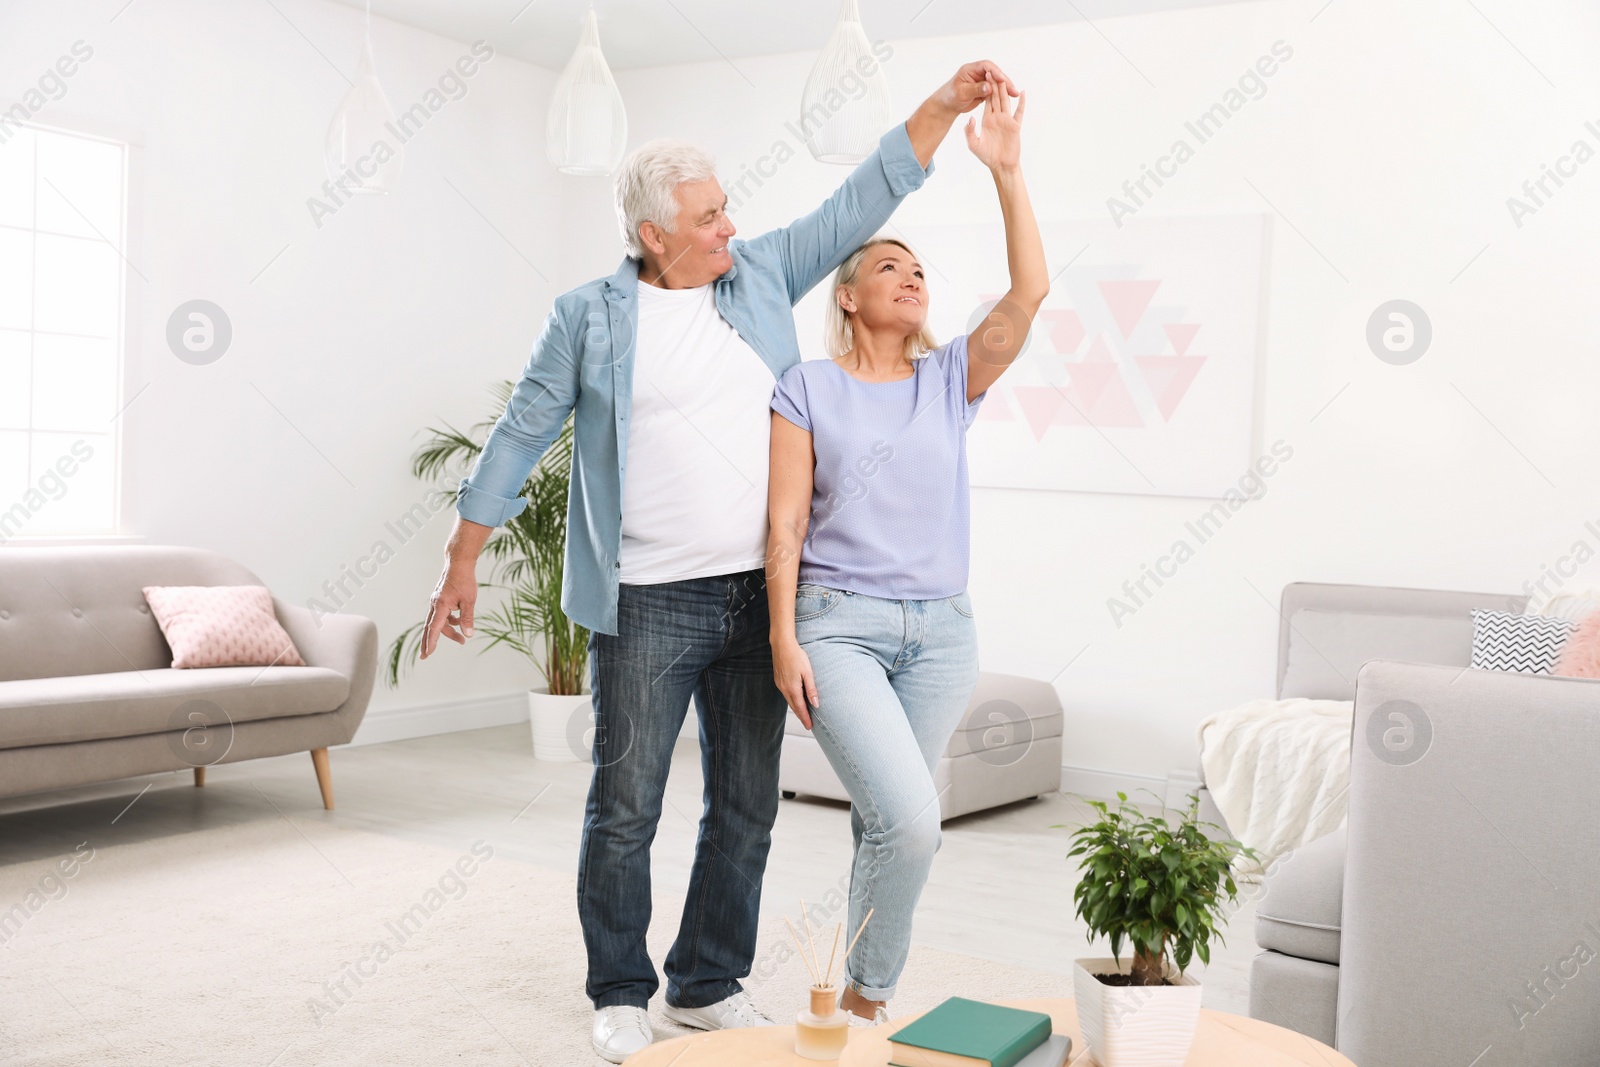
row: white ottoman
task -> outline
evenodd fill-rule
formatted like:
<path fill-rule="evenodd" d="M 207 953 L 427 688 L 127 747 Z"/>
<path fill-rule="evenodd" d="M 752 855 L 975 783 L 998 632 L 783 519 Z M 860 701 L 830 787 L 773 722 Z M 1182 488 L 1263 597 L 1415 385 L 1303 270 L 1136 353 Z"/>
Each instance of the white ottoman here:
<path fill-rule="evenodd" d="M 965 716 L 935 768 L 934 780 L 940 796 L 941 820 L 1059 790 L 1061 777 L 1063 712 L 1059 696 L 1050 683 L 1019 676 L 981 672 Z M 790 713 L 787 722 L 781 759 L 780 788 L 785 799 L 802 794 L 846 801 L 850 799 L 814 737 Z"/>

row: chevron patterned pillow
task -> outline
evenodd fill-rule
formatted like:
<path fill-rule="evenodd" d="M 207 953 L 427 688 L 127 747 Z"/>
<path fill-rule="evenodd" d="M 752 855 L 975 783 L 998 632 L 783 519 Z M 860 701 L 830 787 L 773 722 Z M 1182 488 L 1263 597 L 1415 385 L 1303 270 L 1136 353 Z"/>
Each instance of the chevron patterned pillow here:
<path fill-rule="evenodd" d="M 1474 669 L 1495 670 L 1550 674 L 1564 644 L 1578 625 L 1575 621 L 1557 617 L 1518 614 L 1495 610 L 1473 610 L 1474 628 L 1470 667 Z"/>

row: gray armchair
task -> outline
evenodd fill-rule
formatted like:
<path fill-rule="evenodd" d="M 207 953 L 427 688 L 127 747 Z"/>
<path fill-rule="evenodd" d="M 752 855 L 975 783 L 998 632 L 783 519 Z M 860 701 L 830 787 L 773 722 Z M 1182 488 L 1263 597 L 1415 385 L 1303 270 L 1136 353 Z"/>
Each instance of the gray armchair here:
<path fill-rule="evenodd" d="M 1524 597 L 1300 583 L 1285 589 L 1280 647 L 1280 695 L 1355 699 L 1347 828 L 1303 847 L 1271 869 L 1257 910 L 1256 939 L 1263 950 L 1252 967 L 1250 1014 L 1330 1043 L 1362 1067 L 1448 1067 L 1600 1063 L 1600 855 L 1591 836 L 1600 805 L 1600 686 L 1595 681 L 1469 669 L 1472 607 L 1522 610 Z"/>

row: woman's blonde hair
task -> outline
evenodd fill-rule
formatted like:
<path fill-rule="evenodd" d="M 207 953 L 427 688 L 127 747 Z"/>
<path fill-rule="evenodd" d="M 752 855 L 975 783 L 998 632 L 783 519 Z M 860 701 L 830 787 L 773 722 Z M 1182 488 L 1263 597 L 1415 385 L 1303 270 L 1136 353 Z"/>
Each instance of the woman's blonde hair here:
<path fill-rule="evenodd" d="M 841 263 L 835 274 L 831 291 L 831 301 L 827 311 L 825 327 L 825 347 L 830 358 L 837 358 L 852 349 L 854 345 L 852 317 L 842 307 L 838 299 L 839 287 L 854 285 L 861 264 L 868 250 L 877 245 L 892 244 L 901 248 L 914 257 L 915 253 L 904 241 L 891 237 L 879 236 L 871 239 L 856 250 Z M 918 332 L 906 338 L 905 356 L 909 359 L 920 359 L 937 346 L 937 342 L 925 323 Z"/>

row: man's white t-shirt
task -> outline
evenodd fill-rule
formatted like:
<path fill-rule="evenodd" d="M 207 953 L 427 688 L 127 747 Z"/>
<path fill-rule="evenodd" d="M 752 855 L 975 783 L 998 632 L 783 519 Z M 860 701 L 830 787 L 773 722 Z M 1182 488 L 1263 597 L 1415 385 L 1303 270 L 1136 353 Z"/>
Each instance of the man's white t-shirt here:
<path fill-rule="evenodd" d="M 620 581 L 625 584 L 653 584 L 762 568 L 766 547 L 771 413 L 769 406 L 776 380 L 769 368 L 717 311 L 713 283 L 689 289 L 664 289 L 641 281 L 638 285 L 638 323 L 623 491 Z"/>

